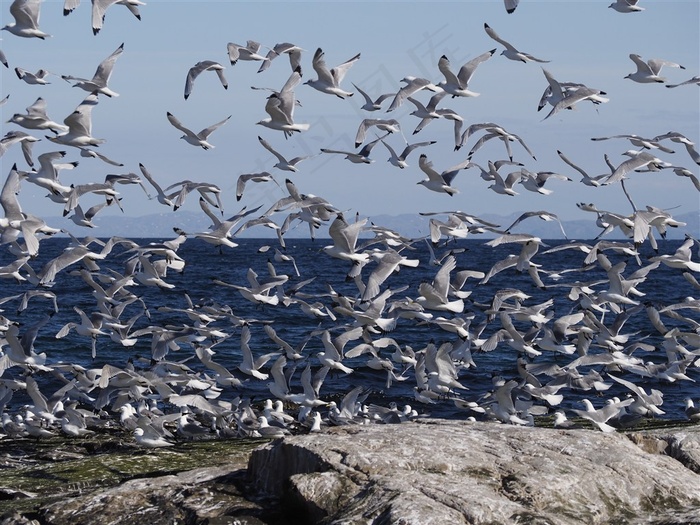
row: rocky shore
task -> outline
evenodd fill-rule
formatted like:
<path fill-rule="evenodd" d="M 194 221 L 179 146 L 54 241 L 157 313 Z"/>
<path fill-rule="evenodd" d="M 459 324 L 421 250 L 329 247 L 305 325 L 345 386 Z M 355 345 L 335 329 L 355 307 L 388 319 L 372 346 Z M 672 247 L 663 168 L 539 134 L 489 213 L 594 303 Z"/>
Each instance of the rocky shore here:
<path fill-rule="evenodd" d="M 165 450 L 144 451 L 110 437 L 100 441 L 11 444 L 0 442 L 2 524 L 26 523 L 49 524 L 282 524 L 516 524 L 700 524 L 700 425 L 683 425 L 653 430 L 609 434 L 587 429 L 566 430 L 426 419 L 403 424 L 333 427 L 324 432 L 289 437 L 268 442 L 250 440 L 186 443 Z"/>

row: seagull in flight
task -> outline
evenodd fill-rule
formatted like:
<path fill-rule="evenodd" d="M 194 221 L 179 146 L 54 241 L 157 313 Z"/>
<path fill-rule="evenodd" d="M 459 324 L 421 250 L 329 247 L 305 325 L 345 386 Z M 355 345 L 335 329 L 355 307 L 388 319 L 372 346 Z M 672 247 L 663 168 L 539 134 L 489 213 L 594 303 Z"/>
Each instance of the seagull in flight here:
<path fill-rule="evenodd" d="M 306 159 L 316 156 L 317 155 L 298 156 L 290 160 L 288 160 L 278 152 L 265 140 L 258 135 L 258 139 L 261 145 L 276 157 L 279 161 L 273 166 L 281 170 L 286 171 L 298 172 L 298 168 L 296 166 L 298 163 Z"/>
<path fill-rule="evenodd" d="M 214 148 L 214 146 L 207 141 L 207 139 L 211 133 L 227 122 L 231 118 L 231 114 L 225 119 L 202 130 L 196 134 L 189 129 L 182 125 L 180 121 L 171 113 L 167 111 L 167 117 L 170 123 L 176 128 L 185 134 L 179 138 L 183 138 L 186 142 L 195 146 L 199 146 L 206 150 Z"/>
<path fill-rule="evenodd" d="M 438 83 L 437 87 L 441 88 L 453 97 L 472 97 L 479 96 L 479 93 L 468 90 L 468 84 L 478 65 L 491 58 L 497 49 L 493 49 L 480 55 L 464 64 L 456 75 L 451 69 L 449 59 L 443 54 L 438 62 L 438 67 L 440 71 L 445 77 L 445 81 Z"/>
<path fill-rule="evenodd" d="M 353 83 L 352 84 L 359 93 L 364 97 L 365 103 L 361 108 L 367 111 L 377 111 L 381 110 L 381 104 L 387 99 L 395 96 L 395 93 L 386 93 L 381 95 L 374 100 L 363 90 Z"/>
<path fill-rule="evenodd" d="M 436 141 L 428 141 L 410 144 L 407 144 L 400 155 L 397 155 L 394 149 L 387 143 L 380 139 L 381 141 L 388 150 L 391 156 L 386 160 L 393 165 L 402 169 L 408 167 L 406 159 L 411 152 L 417 148 L 431 145 L 436 143 Z"/>
<path fill-rule="evenodd" d="M 271 65 L 271 61 L 281 54 L 288 54 L 292 71 L 301 65 L 301 53 L 305 50 L 295 44 L 287 43 L 277 43 L 267 54 L 260 67 L 258 73 L 266 70 Z"/>
<path fill-rule="evenodd" d="M 318 76 L 317 79 L 308 80 L 305 84 L 310 86 L 324 93 L 335 95 L 342 99 L 352 96 L 354 93 L 343 90 L 340 85 L 345 75 L 349 69 L 356 61 L 360 59 L 360 53 L 343 63 L 329 70 L 326 65 L 323 50 L 319 47 L 314 54 L 312 65 Z"/>
<path fill-rule="evenodd" d="M 249 61 L 268 61 L 269 59 L 259 54 L 258 51 L 260 50 L 261 44 L 252 40 L 248 40 L 245 47 L 244 46 L 229 42 L 227 45 L 228 54 L 231 65 L 237 64 L 238 60 Z"/>
<path fill-rule="evenodd" d="M 632 80 L 639 83 L 665 83 L 666 79 L 660 76 L 660 72 L 663 66 L 684 69 L 686 68 L 678 63 L 654 58 L 644 61 L 639 54 L 630 54 L 629 57 L 637 66 L 637 70 L 633 73 L 626 75 L 624 78 Z"/>
<path fill-rule="evenodd" d="M 305 131 L 309 129 L 309 124 L 298 124 L 294 123 L 293 118 L 294 109 L 298 101 L 295 99 L 294 88 L 300 83 L 302 76 L 302 72 L 301 67 L 297 67 L 287 80 L 281 90 L 270 95 L 265 106 L 265 110 L 269 117 L 256 123 L 271 129 L 283 131 L 286 139 L 295 132 Z"/>
<path fill-rule="evenodd" d="M 486 23 L 484 23 L 484 28 L 488 36 L 505 47 L 505 50 L 500 54 L 511 60 L 525 62 L 531 61 L 543 63 L 546 63 L 550 61 L 537 58 L 527 53 L 520 51 L 508 42 L 499 37 L 497 33 Z"/>
<path fill-rule="evenodd" d="M 646 9 L 645 8 L 638 6 L 638 0 L 616 0 L 607 7 L 612 8 L 617 12 L 624 13 L 640 12 Z"/>
<path fill-rule="evenodd" d="M 102 29 L 107 9 L 115 4 L 124 5 L 138 20 L 142 20 L 138 6 L 147 5 L 139 0 L 92 0 L 92 14 L 91 21 L 93 34 L 96 35 Z M 68 15 L 80 5 L 80 0 L 65 0 L 63 11 L 64 16 Z"/>
<path fill-rule="evenodd" d="M 228 83 L 223 73 L 224 67 L 220 64 L 211 60 L 205 60 L 196 63 L 194 66 L 189 69 L 186 79 L 184 94 L 185 101 L 188 99 L 192 91 L 195 79 L 204 71 L 214 71 L 217 75 L 224 89 L 228 89 Z"/>
<path fill-rule="evenodd" d="M 39 24 L 41 0 L 14 0 L 10 7 L 10 14 L 14 17 L 15 21 L 2 27 L 1 30 L 6 30 L 17 36 L 27 38 L 38 38 L 43 40 L 51 35 L 44 32 L 39 29 Z"/>
<path fill-rule="evenodd" d="M 505 8 L 508 14 L 512 14 L 516 9 L 519 3 L 519 0 L 504 0 L 504 2 Z"/>
<path fill-rule="evenodd" d="M 114 52 L 99 64 L 92 79 L 88 79 L 66 75 L 61 76 L 64 80 L 69 81 L 75 80 L 76 82 L 72 87 L 78 87 L 91 93 L 100 93 L 110 97 L 116 97 L 120 95 L 107 87 L 114 66 L 116 61 L 122 54 L 124 47 L 123 42 Z"/>
<path fill-rule="evenodd" d="M 428 189 L 440 193 L 446 193 L 451 196 L 459 192 L 457 189 L 451 186 L 452 182 L 459 171 L 467 167 L 470 161 L 465 161 L 442 172 L 438 173 L 433 167 L 432 162 L 427 160 L 427 155 L 421 154 L 419 158 L 419 168 L 429 177 L 417 183 L 424 186 Z"/>

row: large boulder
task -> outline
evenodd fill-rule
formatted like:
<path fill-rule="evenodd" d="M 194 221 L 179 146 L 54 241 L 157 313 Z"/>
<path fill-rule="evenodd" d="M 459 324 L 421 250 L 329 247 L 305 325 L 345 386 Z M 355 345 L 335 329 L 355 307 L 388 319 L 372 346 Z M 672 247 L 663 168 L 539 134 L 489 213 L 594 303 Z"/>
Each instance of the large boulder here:
<path fill-rule="evenodd" d="M 648 523 L 665 524 L 700 523 L 700 475 L 666 453 L 673 449 L 681 457 L 678 435 L 653 436 L 641 447 L 626 435 L 588 430 L 564 430 L 466 422 L 423 420 L 406 424 L 334 427 L 327 432 L 280 439 L 252 452 L 247 474 L 260 492 L 277 497 L 289 512 L 302 516 L 302 522 L 342 524 L 505 524 L 512 523 L 557 524 Z M 684 440 L 693 448 L 698 435 Z"/>

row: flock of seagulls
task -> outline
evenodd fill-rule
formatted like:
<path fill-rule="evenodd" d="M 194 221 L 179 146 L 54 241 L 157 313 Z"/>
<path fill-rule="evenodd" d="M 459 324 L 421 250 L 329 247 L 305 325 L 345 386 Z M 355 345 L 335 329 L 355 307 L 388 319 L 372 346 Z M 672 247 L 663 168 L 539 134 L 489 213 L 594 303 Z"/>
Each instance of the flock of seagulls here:
<path fill-rule="evenodd" d="M 245 62 L 260 62 L 258 73 L 264 73 L 280 55 L 288 55 L 290 76 L 280 88 L 253 88 L 270 92 L 261 108 L 268 117 L 255 123 L 271 131 L 269 139 L 258 134 L 259 144 L 277 160 L 264 171 L 239 175 L 235 185 L 236 202 L 243 200 L 252 185 L 273 185 L 285 195 L 266 208 L 245 206 L 227 219 L 220 186 L 200 180 L 182 180 L 163 188 L 143 162 L 138 173 L 112 174 L 88 184 L 64 184 L 60 175 L 79 166 L 72 154 L 118 168 L 126 164 L 95 151 L 105 140 L 92 136 L 92 110 L 105 99 L 120 97 L 108 84 L 125 44 L 101 61 L 92 79 L 14 68 L 21 81 L 43 90 L 52 74 L 88 93 L 62 123 L 49 119 L 46 98 L 41 97 L 7 122 L 43 137 L 12 129 L 0 140 L 0 156 L 19 146 L 27 166 L 12 165 L 0 193 L 0 243 L 11 261 L 0 269 L 0 278 L 11 280 L 20 293 L 0 298 L 0 433 L 8 437 L 85 436 L 106 425 L 128 430 L 140 447 L 172 447 L 174 440 L 232 436 L 281 437 L 293 431 L 318 431 L 327 425 L 397 423 L 421 416 L 415 408 L 369 402 L 373 389 L 360 385 L 331 400 L 323 383 L 365 367 L 381 376 L 386 394 L 396 382 L 413 384 L 414 401 L 427 409 L 439 403 L 449 403 L 469 417 L 522 425 L 534 425 L 535 417 L 552 415 L 556 426 L 571 426 L 567 412 L 607 432 L 665 414 L 663 391 L 653 387 L 649 393 L 636 383 L 694 382 L 700 362 L 700 301 L 690 296 L 666 304 L 645 299 L 645 288 L 663 269 L 699 290 L 699 241 L 690 235 L 672 254 L 659 253 L 658 238 L 685 224 L 655 206 L 637 207 L 624 183 L 640 171 L 667 172 L 692 180 L 690 191 L 700 191 L 697 175 L 683 164 L 700 162 L 694 140 L 674 131 L 648 138 L 626 133 L 592 139 L 629 141 L 628 159 L 599 175 L 590 175 L 557 149 L 561 161 L 582 176 L 581 183 L 597 189 L 619 184 L 633 209 L 628 214 L 602 210 L 590 203 L 578 203 L 579 210 L 594 214 L 601 235 L 587 243 L 569 239 L 557 215 L 545 210 L 525 212 L 506 228 L 459 210 L 420 213 L 429 218 L 430 235 L 411 239 L 303 190 L 303 178 L 278 183 L 275 170 L 297 174 L 321 154 L 338 154 L 357 166 L 374 162 L 377 150 L 389 155 L 389 165 L 411 172 L 409 158 L 417 158 L 417 169 L 426 177 L 416 183 L 454 203 L 459 190 L 453 182 L 461 172 L 474 169 L 496 194 L 515 198 L 519 189 L 548 196 L 552 182 L 574 184 L 571 172 L 529 171 L 521 160 L 537 159 L 523 138 L 494 122 L 467 123 L 467 117 L 446 106 L 454 99 L 479 97 L 471 86 L 475 73 L 499 51 L 493 48 L 455 67 L 445 54 L 434 65 L 439 82 L 409 74 L 396 91 L 373 97 L 348 79 L 361 53 L 329 69 L 321 46 L 313 52 L 310 65 L 316 76 L 304 82 L 308 50 L 285 41 L 268 48 L 251 39 L 244 45 L 227 43 L 229 66 L 246 67 Z M 193 194 L 212 225 L 206 231 L 190 232 L 175 227 L 173 238 L 162 242 L 140 242 L 122 237 L 80 239 L 23 210 L 20 191 L 29 184 L 41 187 L 78 228 L 94 228 L 94 217 L 109 206 L 121 207 L 120 185 L 140 186 L 147 198 L 174 212 Z M 193 238 L 214 246 L 220 257 L 239 246 L 235 240 L 246 228 L 273 229 L 279 246 L 263 245 L 257 252 L 267 260 L 263 277 L 257 260 L 251 260 L 243 283 L 217 278 L 210 284 L 248 304 L 248 315 L 210 298 L 195 300 L 168 279 L 188 268 L 179 248 Z M 281 150 L 311 127 L 295 120 L 300 86 L 308 86 L 343 103 L 358 92 L 363 113 L 391 113 L 408 101 L 417 109 L 403 118 L 359 118 L 353 151 L 322 147 L 317 153 L 289 158 Z M 313 286 L 324 277 L 303 266 L 287 248 L 284 234 L 302 224 L 312 240 L 324 224 L 331 240 L 317 254 L 342 270 L 344 282 Z M 407 143 L 402 126 L 411 118 L 419 118 L 414 135 L 439 118 L 452 121 L 455 152 L 479 134 L 463 161 L 445 169 L 431 152 L 436 140 Z M 87 366 L 62 362 L 40 343 L 39 335 L 73 339 L 87 349 L 85 363 L 98 358 L 104 343 L 151 354 L 144 360 L 133 354 L 124 365 Z M 542 68 L 547 85 L 538 107 L 553 106 L 546 118 L 586 101 L 596 105 L 610 102 L 606 92 L 577 83 L 560 82 Z M 478 369 L 479 356 L 507 346 L 512 355 L 513 377 L 494 376 L 488 392 L 470 392 L 466 376 Z M 9 11 L 15 21 L 2 28 L 16 37 L 45 39 L 50 36 L 39 29 L 40 0 L 13 0 Z M 663 83 L 670 88 L 699 84 L 697 77 L 672 85 L 659 75 L 662 67 L 686 68 L 671 61 L 630 55 L 638 70 L 625 78 L 638 83 Z M 484 245 L 514 251 L 488 267 L 467 257 L 456 241 L 487 232 L 495 237 Z M 537 236 L 513 231 L 532 218 L 558 222 L 567 243 L 551 247 Z M 183 67 L 187 102 L 200 75 L 214 72 L 225 90 L 229 88 L 221 62 L 204 60 Z M 187 143 L 211 151 L 210 137 L 230 116 L 195 133 L 169 111 L 165 117 Z M 97 35 L 112 4 L 122 4 L 140 21 L 138 0 L 92 0 L 92 30 Z M 503 48 L 502 56 L 525 64 L 550 62 L 518 50 L 485 22 L 484 31 Z M 294 342 L 278 329 L 292 310 L 314 326 Z M 40 264 L 43 240 L 60 232 L 72 237 L 61 254 Z M 90 309 L 71 303 L 51 290 L 59 282 L 88 292 Z M 480 149 L 491 140 L 502 141 L 507 159 L 474 162 Z M 581 266 L 559 270 L 556 261 L 564 249 L 579 255 Z M 609 6 L 621 14 L 643 11 L 636 1 L 618 0 Z M 405 327 L 419 327 L 432 333 L 429 343 L 418 346 Z M 270 392 L 262 406 L 245 394 L 250 383 Z M 614 386 L 620 394 L 597 409 L 591 401 Z M 561 409 L 568 391 L 582 397 L 582 409 Z M 525 289 L 494 284 L 502 273 L 515 276 Z M 700 414 L 690 397 L 683 407 L 688 420 L 698 421 Z M 234 350 L 237 366 L 224 366 L 220 358 L 225 348 Z M 181 297 L 181 306 L 166 305 L 161 293 Z M 532 302 L 532 290 L 552 296 L 537 305 Z M 414 252 L 427 246 L 432 256 L 426 264 Z M 67 313 L 72 319 L 55 330 L 55 316 Z M 59 145 L 35 156 L 37 142 Z M 65 0 L 64 15 L 70 14 L 81 2 Z M 414 284 L 404 284 L 420 271 L 430 274 Z M 507 13 L 515 12 L 519 2 L 505 0 Z M 475 298 L 486 289 L 490 293 L 487 303 Z M 642 261 L 647 242 L 655 254 Z M 612 234 L 625 240 L 608 242 L 601 237 Z M 62 385 L 48 396 L 46 384 Z M 626 322 L 642 328 L 625 333 Z M 395 149 L 391 142 L 401 137 L 404 145 Z M 13 60 L 1 55 L 6 68 Z M 515 170 L 502 175 L 503 165 Z"/>

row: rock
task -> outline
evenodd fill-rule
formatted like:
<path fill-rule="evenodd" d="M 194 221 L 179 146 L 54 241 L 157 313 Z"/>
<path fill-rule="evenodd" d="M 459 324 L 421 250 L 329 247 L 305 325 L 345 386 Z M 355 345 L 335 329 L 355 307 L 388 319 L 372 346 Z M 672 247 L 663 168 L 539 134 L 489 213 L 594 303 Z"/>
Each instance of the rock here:
<path fill-rule="evenodd" d="M 252 452 L 247 474 L 259 491 L 277 497 L 286 508 L 303 512 L 308 523 L 320 522 L 339 525 L 366 523 L 399 524 L 453 524 L 522 523 L 566 525 L 604 523 L 688 523 L 691 516 L 700 516 L 700 476 L 673 458 L 657 452 L 673 450 L 676 442 L 687 457 L 698 451 L 696 437 L 680 439 L 680 433 L 664 447 L 653 436 L 643 449 L 622 433 L 609 434 L 591 430 L 564 430 L 520 427 L 485 423 L 426 420 L 406 424 L 335 427 L 327 432 L 280 439 Z"/>
<path fill-rule="evenodd" d="M 696 425 L 672 430 L 664 429 L 631 434 L 630 437 L 634 442 L 646 448 L 655 449 L 679 461 L 687 468 L 700 475 L 700 428 Z"/>

